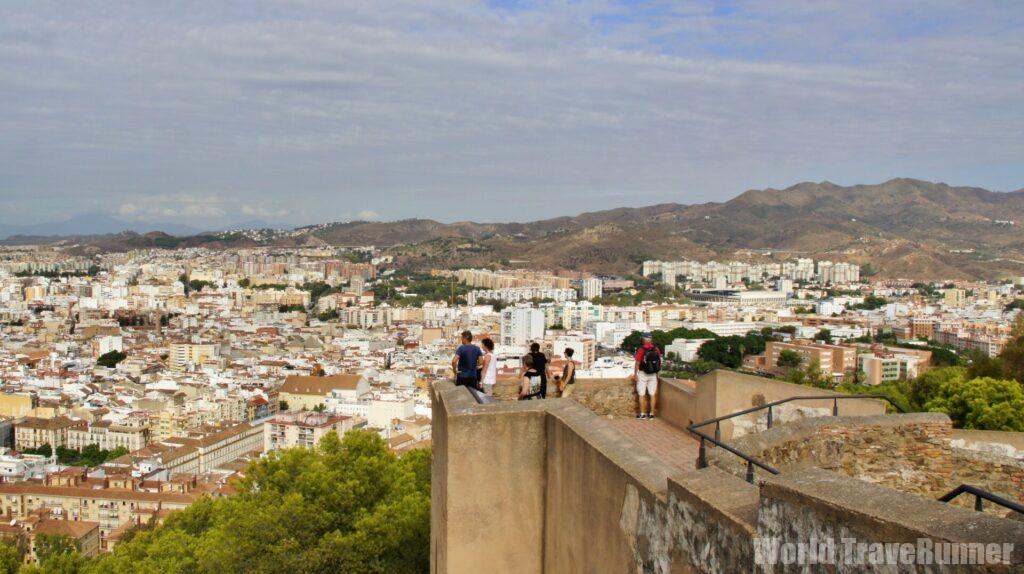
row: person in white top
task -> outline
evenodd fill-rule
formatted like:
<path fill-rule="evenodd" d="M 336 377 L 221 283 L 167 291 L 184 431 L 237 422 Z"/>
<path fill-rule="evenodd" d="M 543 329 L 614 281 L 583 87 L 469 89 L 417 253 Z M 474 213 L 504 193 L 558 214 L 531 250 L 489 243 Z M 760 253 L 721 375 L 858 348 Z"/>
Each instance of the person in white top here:
<path fill-rule="evenodd" d="M 494 344 L 493 340 L 489 338 L 484 338 L 482 343 L 485 353 L 483 358 L 482 373 L 482 382 L 485 393 L 492 396 L 497 377 L 497 361 L 494 355 Z"/>

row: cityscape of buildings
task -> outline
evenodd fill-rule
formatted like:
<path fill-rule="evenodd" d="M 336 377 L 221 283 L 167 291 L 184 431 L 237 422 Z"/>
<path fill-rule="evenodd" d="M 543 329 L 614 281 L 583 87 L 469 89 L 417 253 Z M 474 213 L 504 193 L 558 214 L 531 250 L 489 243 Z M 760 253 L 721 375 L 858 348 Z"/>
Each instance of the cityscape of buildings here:
<path fill-rule="evenodd" d="M 539 343 L 557 373 L 573 348 L 578 378 L 627 378 L 634 360 L 619 347 L 633 332 L 685 330 L 711 333 L 703 338 L 676 337 L 664 347 L 671 361 L 695 362 L 707 340 L 769 329 L 783 337 L 767 343 L 764 353 L 744 357 L 741 369 L 767 376 L 785 375 L 780 356 L 789 351 L 827 380 L 838 382 L 852 377 L 871 385 L 914 376 L 930 368 L 931 345 L 995 356 L 1008 338 L 1021 286 L 1012 283 L 954 282 L 923 286 L 904 281 L 869 281 L 854 264 L 804 259 L 774 263 L 644 261 L 639 277 L 594 276 L 563 270 L 434 270 L 429 280 L 456 281 L 470 290 L 411 305 L 414 287 L 394 281 L 402 272 L 380 248 L 286 248 L 145 250 L 85 257 L 63 247 L 0 248 L 0 441 L 0 507 L 12 532 L 66 531 L 91 552 L 109 552 L 128 529 L 157 521 L 201 496 L 230 496 L 248 462 L 278 449 L 313 446 L 329 431 L 345 434 L 355 428 L 380 434 L 397 453 L 431 444 L 430 385 L 448 379 L 458 334 L 464 330 L 495 340 L 499 376 L 513 376 L 530 344 Z M 615 304 L 604 298 L 610 293 L 635 295 L 638 304 Z M 643 301 L 645 292 L 662 296 Z M 878 343 L 881 333 L 893 344 Z"/>

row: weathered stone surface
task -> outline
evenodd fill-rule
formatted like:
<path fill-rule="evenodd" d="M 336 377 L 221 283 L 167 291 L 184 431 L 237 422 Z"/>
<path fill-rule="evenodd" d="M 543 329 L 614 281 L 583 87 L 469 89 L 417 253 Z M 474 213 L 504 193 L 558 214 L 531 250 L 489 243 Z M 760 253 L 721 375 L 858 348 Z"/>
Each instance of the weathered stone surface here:
<path fill-rule="evenodd" d="M 913 566 L 840 563 L 833 568 L 819 570 L 847 573 L 890 572 L 1019 572 L 1024 558 L 1024 524 L 998 518 L 931 500 L 925 500 L 818 469 L 806 469 L 768 478 L 762 483 L 758 519 L 758 536 L 766 539 L 796 543 L 830 539 L 840 546 L 842 539 L 854 539 L 859 542 L 915 543 L 923 538 L 938 542 L 994 544 L 1011 553 L 1007 557 L 1013 563 L 988 566 L 932 565 Z M 770 572 L 797 572 L 820 571 L 803 565 L 780 564 L 759 571 Z"/>
<path fill-rule="evenodd" d="M 638 399 L 634 385 L 631 381 L 624 379 L 580 379 L 575 385 L 571 398 L 598 415 L 627 416 L 635 416 L 638 411 Z"/>
<path fill-rule="evenodd" d="M 1024 502 L 1024 461 L 996 454 L 951 447 L 951 423 L 945 415 L 932 412 L 873 417 L 828 417 L 801 419 L 731 441 L 729 445 L 784 472 L 813 467 L 832 471 L 908 493 L 935 499 L 963 483 L 980 487 L 1010 499 Z M 708 456 L 711 464 L 743 477 L 747 468 L 742 460 L 726 451 L 712 451 Z M 973 497 L 966 496 L 956 499 L 955 504 L 973 507 Z M 986 512 L 1002 515 L 1007 510 L 988 504 Z"/>

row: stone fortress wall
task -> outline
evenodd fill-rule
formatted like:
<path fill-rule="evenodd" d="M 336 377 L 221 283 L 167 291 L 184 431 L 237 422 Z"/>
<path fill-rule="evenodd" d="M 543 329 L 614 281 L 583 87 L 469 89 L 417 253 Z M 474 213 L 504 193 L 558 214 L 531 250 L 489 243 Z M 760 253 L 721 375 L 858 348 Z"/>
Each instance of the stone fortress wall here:
<path fill-rule="evenodd" d="M 617 431 L 603 413 L 585 408 L 588 398 L 477 404 L 468 391 L 443 382 L 434 386 L 434 456 L 432 494 L 432 572 L 538 573 L 543 572 L 789 572 L 803 568 L 755 565 L 755 539 L 769 535 L 782 542 L 805 542 L 810 536 L 847 535 L 869 542 L 912 541 L 922 537 L 937 541 L 999 543 L 1017 540 L 1011 565 L 989 567 L 989 571 L 1013 571 L 1024 567 L 1024 523 L 940 502 L 912 492 L 931 493 L 942 488 L 937 478 L 947 462 L 954 467 L 975 454 L 948 445 L 948 421 L 932 415 L 880 416 L 885 406 L 874 401 L 851 401 L 839 418 L 798 420 L 772 428 L 779 440 L 762 443 L 780 466 L 791 466 L 778 477 L 759 473 L 757 484 L 748 484 L 717 452 L 710 456 L 722 464 L 688 473 L 669 467 Z M 809 394 L 807 389 L 732 373 L 718 372 L 698 380 L 696 386 L 665 380 L 660 411 L 662 419 L 687 424 L 794 394 Z M 882 461 L 886 448 L 894 448 L 910 461 L 929 459 L 924 477 L 898 477 Z M 594 393 L 627 393 L 629 382 L 605 380 L 578 387 Z M 867 454 L 864 463 L 836 448 L 836 441 L 860 434 L 855 446 Z M 764 440 L 760 431 L 736 438 L 734 442 Z M 843 568 L 842 572 L 874 572 L 873 566 Z M 819 449 L 796 445 L 794 432 Z M 980 463 L 971 473 L 992 475 L 990 468 Z M 938 566 L 923 571 L 962 571 Z M 882 476 L 873 483 L 860 478 Z"/>
<path fill-rule="evenodd" d="M 979 487 L 1009 499 L 1024 503 L 1024 461 L 993 453 L 955 447 L 951 445 L 952 427 L 949 417 L 940 413 L 913 413 L 899 416 L 833 417 L 806 418 L 736 439 L 730 445 L 784 472 L 807 468 L 819 468 L 888 487 L 899 491 L 934 499 L 965 483 Z M 711 451 L 708 462 L 738 476 L 744 476 L 746 467 L 739 458 L 724 451 Z M 1003 515 L 1007 510 L 989 504 L 987 512 Z M 973 505 L 973 497 L 959 497 L 955 504 Z"/>

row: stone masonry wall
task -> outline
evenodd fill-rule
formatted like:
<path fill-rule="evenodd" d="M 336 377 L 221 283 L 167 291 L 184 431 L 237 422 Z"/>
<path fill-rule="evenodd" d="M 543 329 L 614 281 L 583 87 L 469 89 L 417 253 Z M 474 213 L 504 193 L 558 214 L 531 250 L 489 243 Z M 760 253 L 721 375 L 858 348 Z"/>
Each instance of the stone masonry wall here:
<path fill-rule="evenodd" d="M 832 471 L 906 492 L 934 498 L 944 493 L 953 473 L 953 457 L 948 442 L 951 426 L 948 416 L 928 413 L 874 417 L 823 417 L 796 421 L 735 440 L 730 445 L 782 471 L 814 467 Z M 726 452 L 712 452 L 708 460 L 740 477 L 746 468 L 740 459 Z"/>
<path fill-rule="evenodd" d="M 768 479 L 762 482 L 758 512 L 757 533 L 762 545 L 757 548 L 762 557 L 754 572 L 775 573 L 804 572 L 835 572 L 841 574 L 888 572 L 923 572 L 941 574 L 967 572 L 1020 572 L 1024 549 L 1017 541 L 1024 539 L 1024 523 L 996 518 L 932 500 L 922 500 L 836 474 L 813 469 L 809 469 Z M 883 556 L 880 563 L 873 563 L 867 554 L 859 554 L 843 541 L 895 543 L 908 543 L 918 549 L 920 539 L 927 538 L 933 544 L 939 542 L 964 542 L 966 537 L 977 544 L 998 546 L 1008 564 L 972 565 L 946 564 L 938 560 L 930 562 L 923 558 L 911 566 Z M 779 549 L 763 542 L 785 543 L 832 542 L 837 563 L 825 565 L 788 564 L 784 561 L 765 560 Z"/>
<path fill-rule="evenodd" d="M 571 398 L 598 415 L 634 417 L 638 411 L 638 400 L 634 384 L 627 379 L 580 379 L 575 383 Z M 517 400 L 519 389 L 517 380 L 509 378 L 499 380 L 494 389 L 494 399 L 498 401 L 513 401 Z M 557 386 L 551 381 L 548 394 L 549 398 L 558 398 Z"/>
<path fill-rule="evenodd" d="M 995 454 L 950 447 L 951 423 L 946 416 L 934 412 L 878 417 L 825 417 L 796 421 L 732 441 L 731 445 L 784 472 L 811 467 L 828 470 L 934 500 L 963 483 L 980 487 L 1010 499 L 1024 501 L 1024 461 Z M 711 452 L 709 462 L 742 477 L 746 467 L 739 458 L 725 452 Z M 973 507 L 973 497 L 961 496 L 954 503 Z M 991 504 L 985 510 L 993 514 L 1005 514 L 1006 510 Z"/>
<path fill-rule="evenodd" d="M 634 384 L 627 379 L 591 379 L 587 380 L 577 380 L 571 398 L 598 415 L 606 415 L 632 417 L 638 412 L 638 399 Z"/>
<path fill-rule="evenodd" d="M 949 486 L 949 490 L 961 484 L 970 484 L 1024 504 L 1024 460 L 1010 458 L 996 454 L 958 448 L 951 448 L 954 471 L 953 479 Z M 973 507 L 974 497 L 963 495 L 954 502 Z M 987 502 L 985 510 L 991 513 L 1002 514 L 1006 511 Z"/>

